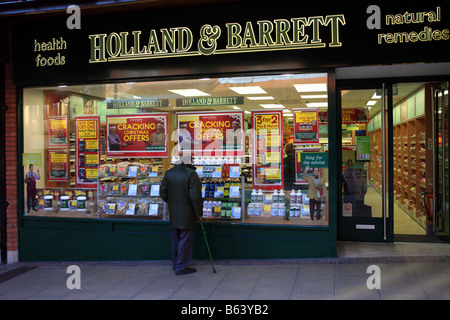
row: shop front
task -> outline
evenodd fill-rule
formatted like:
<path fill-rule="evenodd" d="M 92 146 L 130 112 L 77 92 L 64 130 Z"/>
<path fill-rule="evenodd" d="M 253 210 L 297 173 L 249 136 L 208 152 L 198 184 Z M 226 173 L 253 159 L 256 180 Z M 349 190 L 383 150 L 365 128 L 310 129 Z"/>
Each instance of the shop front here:
<path fill-rule="evenodd" d="M 170 259 L 170 211 L 159 196 L 159 186 L 164 174 L 174 163 L 183 162 L 194 165 L 202 183 L 203 221 L 214 258 L 225 259 L 335 257 L 337 238 L 346 238 L 347 226 L 370 210 L 363 197 L 370 188 L 384 195 L 381 219 L 374 224 L 383 224 L 383 236 L 374 241 L 392 241 L 391 204 L 400 191 L 393 192 L 394 164 L 376 152 L 388 149 L 390 139 L 376 133 L 381 127 L 376 114 L 395 113 L 392 102 L 394 79 L 370 89 L 380 94 L 379 109 L 375 113 L 357 94 L 349 104 L 344 95 L 361 88 L 345 86 L 342 74 L 358 66 L 406 63 L 414 73 L 414 63 L 424 63 L 431 68 L 439 62 L 448 70 L 448 59 L 443 50 L 449 41 L 450 8 L 443 4 L 403 7 L 354 5 L 329 7 L 305 6 L 299 11 L 283 5 L 273 9 L 269 2 L 249 2 L 233 4 L 133 12 L 125 17 L 112 14 L 85 17 L 81 29 L 67 29 L 65 17 L 39 21 L 40 29 L 32 29 L 28 23 L 13 25 L 14 80 L 18 88 L 19 257 L 21 261 L 48 260 L 137 260 Z M 198 227 L 193 258 L 206 258 L 208 254 Z M 383 127 L 391 136 L 397 122 L 387 115 Z M 434 79 L 444 83 L 450 74 L 441 69 Z M 446 119 L 441 117 L 441 137 L 447 137 Z M 362 221 L 355 224 L 366 231 L 373 224 Z M 442 218 L 439 222 L 448 233 L 448 219 Z M 420 94 L 419 86 L 407 94 Z M 417 109 L 422 107 L 419 98 L 415 98 Z M 384 142 L 373 150 L 375 140 Z M 374 240 L 365 234 L 361 240 Z M 441 161 L 443 173 L 448 165 Z"/>

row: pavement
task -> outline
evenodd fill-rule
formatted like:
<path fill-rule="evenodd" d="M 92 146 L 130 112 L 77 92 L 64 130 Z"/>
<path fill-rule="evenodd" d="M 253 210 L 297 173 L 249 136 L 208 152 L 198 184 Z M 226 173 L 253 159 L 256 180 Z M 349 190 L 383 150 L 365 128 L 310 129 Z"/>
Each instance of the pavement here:
<path fill-rule="evenodd" d="M 186 301 L 232 301 L 251 300 L 255 301 L 294 300 L 450 300 L 450 244 L 434 243 L 392 243 L 388 244 L 368 243 L 338 242 L 338 258 L 271 260 L 218 260 L 213 262 L 217 273 L 213 273 L 210 261 L 193 261 L 192 265 L 198 272 L 186 275 L 175 275 L 169 261 L 52 262 L 24 262 L 0 265 L 0 300 L 168 300 L 181 302 L 185 312 L 202 312 Z"/>

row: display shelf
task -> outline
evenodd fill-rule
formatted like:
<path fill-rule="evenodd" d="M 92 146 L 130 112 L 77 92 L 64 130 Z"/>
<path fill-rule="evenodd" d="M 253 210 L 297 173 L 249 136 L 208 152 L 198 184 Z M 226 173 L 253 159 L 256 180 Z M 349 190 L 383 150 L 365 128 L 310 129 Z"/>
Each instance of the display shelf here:
<path fill-rule="evenodd" d="M 298 190 L 294 192 L 280 193 L 281 190 L 277 190 L 277 193 L 267 190 L 254 190 L 257 193 L 252 192 L 251 202 L 248 204 L 245 218 L 248 223 L 263 224 L 303 225 L 311 222 L 309 207 L 309 200 L 306 195 L 308 190 Z M 328 200 L 328 190 L 325 190 L 321 205 L 320 219 L 313 222 L 319 225 L 328 223 L 328 217 L 327 215 L 328 209 L 326 204 Z"/>
<path fill-rule="evenodd" d="M 214 221 L 242 221 L 242 216 L 245 209 L 245 178 L 242 174 L 241 166 L 237 164 L 232 165 L 224 164 L 217 164 L 215 165 L 196 165 L 197 171 L 201 180 L 202 184 L 203 214 L 203 219 Z"/>
<path fill-rule="evenodd" d="M 375 188 L 377 192 L 381 192 L 382 186 L 382 178 L 379 173 L 382 169 L 381 161 L 382 157 L 382 148 L 381 129 L 377 129 L 368 133 L 369 135 L 371 143 L 371 156 L 372 160 L 368 164 L 368 173 L 369 181 L 370 185 Z"/>
<path fill-rule="evenodd" d="M 108 164 L 101 167 L 100 173 L 97 179 L 97 211 L 100 218 L 122 218 L 167 220 L 167 214 L 166 203 L 159 196 L 159 191 L 162 178 L 160 174 L 159 166 L 150 166 L 138 163 L 130 163 L 126 164 Z"/>
<path fill-rule="evenodd" d="M 396 123 L 393 128 L 394 168 L 394 200 L 407 214 L 424 228 L 426 228 L 426 214 L 421 193 L 427 191 L 432 191 L 432 181 L 433 171 L 432 164 L 426 162 L 426 159 L 431 159 L 433 156 L 432 146 L 427 143 L 433 137 L 432 126 L 432 118 L 425 114 L 431 114 L 431 104 L 427 101 L 431 101 L 428 96 L 429 90 L 420 89 L 418 92 L 411 95 L 397 105 L 402 110 L 404 115 L 411 114 L 406 112 L 406 110 L 413 107 L 412 102 L 416 105 L 424 105 L 424 114 L 415 114 L 408 118 L 405 116 Z"/>
<path fill-rule="evenodd" d="M 41 216 L 76 217 L 95 218 L 97 217 L 96 196 L 94 190 L 89 190 L 66 188 L 48 188 L 44 189 L 38 189 L 37 194 L 36 207 L 37 211 L 33 210 L 26 214 L 30 216 Z"/>

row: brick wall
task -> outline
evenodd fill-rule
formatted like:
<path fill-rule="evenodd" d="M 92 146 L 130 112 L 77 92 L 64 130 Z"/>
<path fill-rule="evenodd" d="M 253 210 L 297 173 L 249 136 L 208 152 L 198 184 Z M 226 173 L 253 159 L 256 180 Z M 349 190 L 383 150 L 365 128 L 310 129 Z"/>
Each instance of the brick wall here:
<path fill-rule="evenodd" d="M 5 79 L 0 79 L 0 85 L 4 84 L 5 102 L 7 108 L 5 116 L 5 171 L 6 193 L 6 199 L 9 204 L 6 211 L 6 255 L 7 263 L 13 263 L 18 262 L 18 250 L 19 246 L 18 229 L 18 158 L 17 154 L 18 150 L 18 144 L 17 135 L 18 131 L 17 118 L 17 91 L 13 81 L 13 74 L 11 32 L 11 23 L 7 20 L 0 23 L 0 42 L 5 45 L 0 55 L 0 63 L 4 65 Z"/>
<path fill-rule="evenodd" d="M 17 154 L 18 150 L 17 131 L 18 133 L 17 122 L 17 107 L 16 88 L 13 82 L 13 72 L 11 64 L 6 64 L 5 77 L 5 103 L 8 108 L 5 117 L 5 153 L 6 159 L 5 163 L 6 167 L 6 198 L 9 203 L 6 214 L 7 246 L 7 262 L 12 263 L 17 262 L 18 258 L 18 181 L 18 170 L 17 172 L 18 163 Z"/>

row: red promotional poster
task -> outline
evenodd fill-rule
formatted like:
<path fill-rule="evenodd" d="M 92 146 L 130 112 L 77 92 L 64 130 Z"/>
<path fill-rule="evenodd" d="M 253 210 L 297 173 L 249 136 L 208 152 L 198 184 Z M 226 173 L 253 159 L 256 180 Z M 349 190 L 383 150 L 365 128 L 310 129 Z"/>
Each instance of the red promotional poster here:
<path fill-rule="evenodd" d="M 369 121 L 369 108 L 346 108 L 342 109 L 342 123 L 344 124 L 361 123 L 368 123 Z M 319 111 L 319 122 L 320 124 L 324 124 L 328 123 L 328 111 Z"/>
<path fill-rule="evenodd" d="M 129 115 L 106 115 L 107 144 L 106 153 L 109 157 L 123 158 L 134 157 L 145 157 L 168 158 L 168 138 L 167 117 L 166 113 L 151 114 Z"/>
<path fill-rule="evenodd" d="M 294 143 L 299 144 L 315 144 L 319 143 L 319 114 L 317 109 L 294 109 Z"/>
<path fill-rule="evenodd" d="M 253 188 L 258 189 L 269 190 L 278 189 L 283 187 L 283 147 L 282 143 L 283 139 L 283 111 L 252 111 L 252 128 L 254 129 L 253 140 L 253 180 Z"/>
<path fill-rule="evenodd" d="M 100 162 L 100 116 L 75 116 L 76 132 L 76 150 L 75 157 L 76 179 L 75 183 L 77 188 L 97 188 L 97 179 Z"/>
<path fill-rule="evenodd" d="M 67 116 L 48 116 L 48 148 L 59 147 L 68 147 L 68 120 Z"/>
<path fill-rule="evenodd" d="M 369 121 L 369 109 L 367 108 L 352 108 L 348 109 L 343 107 L 342 112 L 342 123 L 348 124 L 355 123 L 368 123 Z"/>
<path fill-rule="evenodd" d="M 48 181 L 58 181 L 60 182 L 65 181 L 69 181 L 69 154 L 68 150 L 64 149 L 57 149 L 53 150 L 47 150 L 47 157 L 49 166 L 48 175 Z"/>
<path fill-rule="evenodd" d="M 177 129 L 178 153 L 189 152 L 194 156 L 244 156 L 244 114 L 241 110 L 234 112 L 177 113 Z"/>

